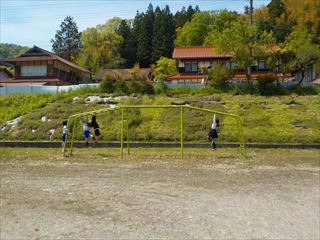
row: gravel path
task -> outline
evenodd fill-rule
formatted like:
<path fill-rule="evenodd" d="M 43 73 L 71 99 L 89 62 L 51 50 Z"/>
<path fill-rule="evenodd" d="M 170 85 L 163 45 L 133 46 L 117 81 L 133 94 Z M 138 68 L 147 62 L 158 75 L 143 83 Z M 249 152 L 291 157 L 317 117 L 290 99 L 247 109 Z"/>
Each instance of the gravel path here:
<path fill-rule="evenodd" d="M 21 166 L 13 162 L 1 163 L 1 188 L 0 239 L 91 239 L 95 238 L 112 239 L 248 239 L 256 238 L 263 239 L 319 239 L 319 206 L 319 167 L 260 167 L 248 168 L 230 165 L 199 165 L 186 167 L 168 166 L 158 163 L 137 163 L 113 164 L 50 162 L 32 161 Z"/>

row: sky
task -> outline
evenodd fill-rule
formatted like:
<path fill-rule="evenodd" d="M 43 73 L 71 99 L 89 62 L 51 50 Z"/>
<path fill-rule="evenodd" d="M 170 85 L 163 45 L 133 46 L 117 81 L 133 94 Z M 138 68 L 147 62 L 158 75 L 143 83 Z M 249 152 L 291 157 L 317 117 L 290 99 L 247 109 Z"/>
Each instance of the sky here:
<path fill-rule="evenodd" d="M 82 31 L 89 27 L 93 27 L 98 24 L 102 24 L 112 17 L 119 17 L 125 19 L 133 19 L 137 11 L 144 12 L 151 2 L 154 7 L 157 6 L 163 7 L 168 4 L 173 14 L 184 6 L 194 5 L 198 5 L 201 10 L 213 10 L 226 9 L 234 11 L 243 12 L 244 6 L 249 5 L 249 0 L 200 0 L 196 1 L 192 0 L 125 0 L 0 0 L 0 43 L 11 43 L 31 47 L 35 45 L 50 51 L 51 47 L 50 41 L 54 36 L 56 31 L 63 20 L 66 16 L 71 15 L 77 23 L 80 31 Z M 271 0 L 253 0 L 255 8 L 268 4 Z"/>

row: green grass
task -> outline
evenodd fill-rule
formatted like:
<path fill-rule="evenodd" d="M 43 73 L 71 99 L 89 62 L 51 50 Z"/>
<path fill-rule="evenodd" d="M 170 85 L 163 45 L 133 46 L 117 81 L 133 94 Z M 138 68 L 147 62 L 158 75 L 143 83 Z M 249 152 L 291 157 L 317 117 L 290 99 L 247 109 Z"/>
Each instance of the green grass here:
<path fill-rule="evenodd" d="M 244 121 L 246 141 L 262 143 L 320 143 L 320 99 L 318 95 L 312 96 L 299 96 L 295 95 L 285 96 L 267 97 L 251 95 L 235 95 L 219 93 L 215 94 L 179 94 L 168 96 L 163 95 L 151 96 L 141 96 L 136 98 L 117 100 L 117 104 L 155 104 L 159 105 L 185 101 L 194 106 L 207 108 L 241 115 Z M 62 128 L 62 121 L 72 114 L 106 107 L 106 105 L 97 103 L 85 104 L 85 98 L 89 95 L 98 95 L 105 96 L 105 94 L 89 93 L 87 89 L 85 92 L 74 92 L 57 95 L 47 95 L 39 94 L 29 95 L 25 94 L 0 96 L 1 122 L 5 121 L 24 114 L 22 120 L 16 128 L 2 131 L 0 135 L 0 139 L 17 140 L 49 140 L 49 129 L 56 129 L 51 139 L 59 141 Z M 150 110 L 129 110 L 129 120 L 130 140 L 135 141 L 171 141 L 178 142 L 180 137 L 179 126 L 180 113 L 175 109 L 154 109 Z M 185 140 L 191 142 L 206 142 L 206 138 L 212 119 L 212 114 L 186 110 L 185 115 Z M 101 127 L 104 141 L 115 141 L 119 140 L 121 114 L 116 111 L 97 115 L 98 121 Z M 219 142 L 237 142 L 237 131 L 234 119 L 220 116 L 221 124 L 219 135 Z M 82 130 L 79 123 L 75 135 L 77 140 L 82 140 Z M 52 121 L 40 122 L 41 116 L 46 116 Z M 73 103 L 73 97 L 80 97 L 79 101 Z"/>
<path fill-rule="evenodd" d="M 120 150 L 116 148 L 105 148 L 75 149 L 73 157 L 62 157 L 61 149 L 57 148 L 0 148 L 0 163 L 4 163 L 10 161 L 16 161 L 22 164 L 30 161 L 51 162 L 71 162 L 84 163 L 88 162 L 96 164 L 114 164 L 135 162 L 136 163 L 162 163 L 163 167 L 176 166 L 184 167 L 192 165 L 211 164 L 217 164 L 238 165 L 239 167 L 274 166 L 278 167 L 292 165 L 297 166 L 302 165 L 305 167 L 320 167 L 320 151 L 316 149 L 248 149 L 248 154 L 246 158 L 241 156 L 236 148 L 222 148 L 212 152 L 210 149 L 186 148 L 184 160 L 180 158 L 179 149 L 175 148 L 132 148 L 130 155 L 125 154 L 124 159 L 120 159 Z"/>

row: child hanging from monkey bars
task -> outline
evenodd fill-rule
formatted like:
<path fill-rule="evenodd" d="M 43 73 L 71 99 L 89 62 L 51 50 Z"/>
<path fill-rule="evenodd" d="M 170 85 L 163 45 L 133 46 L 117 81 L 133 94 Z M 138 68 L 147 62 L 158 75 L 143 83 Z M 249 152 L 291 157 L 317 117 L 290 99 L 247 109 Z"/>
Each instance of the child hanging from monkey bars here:
<path fill-rule="evenodd" d="M 208 140 L 210 141 L 210 145 L 213 151 L 214 150 L 216 149 L 215 138 L 218 138 L 217 129 L 219 126 L 219 119 L 215 117 L 217 116 L 215 115 L 214 114 L 212 125 L 211 123 L 211 127 L 208 134 Z"/>
<path fill-rule="evenodd" d="M 81 120 L 83 124 L 83 131 L 85 143 L 88 148 L 89 146 L 89 138 L 93 136 L 92 135 L 90 131 L 89 130 L 89 124 L 88 117 L 85 118 L 87 119 L 81 119 Z"/>
<path fill-rule="evenodd" d="M 95 142 L 96 145 L 99 141 L 99 138 L 101 134 L 100 133 L 100 128 L 96 120 L 96 115 L 92 115 L 92 119 L 89 124 L 89 126 L 93 128 L 94 134 L 93 138 Z"/>

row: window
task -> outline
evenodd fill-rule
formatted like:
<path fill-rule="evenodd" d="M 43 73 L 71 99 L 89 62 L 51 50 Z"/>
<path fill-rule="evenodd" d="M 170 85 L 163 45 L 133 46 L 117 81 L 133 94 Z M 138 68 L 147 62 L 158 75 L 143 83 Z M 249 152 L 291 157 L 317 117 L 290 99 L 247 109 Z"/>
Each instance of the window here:
<path fill-rule="evenodd" d="M 258 67 L 259 70 L 264 70 L 268 69 L 268 68 L 267 64 L 265 60 L 259 60 Z"/>
<path fill-rule="evenodd" d="M 196 62 L 186 62 L 185 65 L 185 72 L 198 72 L 198 63 Z"/>
<path fill-rule="evenodd" d="M 231 70 L 237 70 L 237 66 L 235 62 L 231 62 L 230 66 Z"/>
<path fill-rule="evenodd" d="M 45 65 L 39 65 L 31 66 L 33 65 L 27 66 L 28 65 L 24 65 L 22 66 L 21 67 L 21 76 L 25 77 L 29 77 L 34 76 L 34 77 L 47 76 L 47 66 Z"/>

